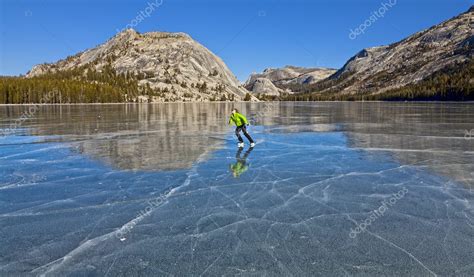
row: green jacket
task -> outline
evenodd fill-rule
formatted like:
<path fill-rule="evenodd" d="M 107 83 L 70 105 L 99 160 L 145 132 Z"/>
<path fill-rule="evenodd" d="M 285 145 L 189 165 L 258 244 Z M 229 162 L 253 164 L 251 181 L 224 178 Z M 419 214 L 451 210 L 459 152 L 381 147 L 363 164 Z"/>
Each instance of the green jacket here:
<path fill-rule="evenodd" d="M 231 115 L 229 121 L 229 125 L 233 124 L 232 123 L 238 127 L 239 127 L 245 124 L 248 124 L 248 121 L 245 116 L 239 113 L 235 113 Z"/>
<path fill-rule="evenodd" d="M 230 165 L 230 168 L 232 172 L 234 177 L 237 178 L 246 171 L 247 171 L 249 167 L 243 163 L 242 162 L 238 162 L 235 164 Z"/>

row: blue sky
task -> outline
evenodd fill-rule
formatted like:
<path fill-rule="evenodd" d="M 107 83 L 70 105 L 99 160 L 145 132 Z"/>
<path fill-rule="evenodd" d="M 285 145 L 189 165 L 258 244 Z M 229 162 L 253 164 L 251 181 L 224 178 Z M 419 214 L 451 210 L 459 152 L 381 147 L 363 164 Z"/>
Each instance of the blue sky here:
<path fill-rule="evenodd" d="M 363 48 L 391 43 L 462 13 L 474 4 L 472 0 L 286 0 L 90 0 L 0 0 L 0 75 L 17 75 L 26 73 L 33 65 L 45 62 L 53 62 L 102 43 L 128 24 L 152 3 L 155 9 L 134 27 L 138 32 L 158 31 L 185 32 L 221 57 L 242 82 L 250 73 L 261 71 L 268 67 L 278 67 L 289 65 L 312 67 L 320 66 L 338 68 L 348 59 Z M 385 3 L 392 3 L 392 8 L 386 5 L 384 17 L 378 16 L 365 31 L 354 39 L 349 39 L 350 29 L 356 29 Z"/>

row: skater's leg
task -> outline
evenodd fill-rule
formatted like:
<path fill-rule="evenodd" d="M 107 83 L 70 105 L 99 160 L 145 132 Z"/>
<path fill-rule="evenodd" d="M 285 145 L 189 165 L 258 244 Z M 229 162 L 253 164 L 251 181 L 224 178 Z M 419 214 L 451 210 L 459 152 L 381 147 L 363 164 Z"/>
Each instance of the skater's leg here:
<path fill-rule="evenodd" d="M 240 143 L 243 143 L 243 140 L 240 134 L 241 127 L 237 127 L 235 130 L 235 134 L 237 137 Z"/>
<path fill-rule="evenodd" d="M 236 154 L 236 158 L 238 162 L 239 161 L 243 158 L 241 158 L 241 154 L 243 150 L 243 148 L 239 148 Z"/>
<path fill-rule="evenodd" d="M 245 160 L 247 159 L 249 155 L 252 151 L 252 150 L 255 148 L 251 147 L 244 153 L 244 157 L 243 155 L 242 159 Z"/>
<path fill-rule="evenodd" d="M 241 154 L 243 150 L 243 147 L 239 147 L 239 148 L 236 154 L 236 160 L 237 162 L 243 164 L 241 163 L 245 163 L 245 158 L 243 158 L 242 159 Z"/>
<path fill-rule="evenodd" d="M 242 130 L 247 139 L 248 139 L 250 143 L 254 143 L 253 139 L 251 137 L 248 133 L 245 126 L 246 125 L 242 126 Z"/>

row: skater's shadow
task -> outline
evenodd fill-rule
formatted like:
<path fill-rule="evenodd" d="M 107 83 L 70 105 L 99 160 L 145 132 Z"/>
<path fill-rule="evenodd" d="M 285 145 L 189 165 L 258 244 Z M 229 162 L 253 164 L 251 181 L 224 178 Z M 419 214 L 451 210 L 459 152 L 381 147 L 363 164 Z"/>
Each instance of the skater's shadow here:
<path fill-rule="evenodd" d="M 250 164 L 247 164 L 247 159 L 250 153 L 252 152 L 253 148 L 249 148 L 244 154 L 242 157 L 241 155 L 243 151 L 243 148 L 239 148 L 236 154 L 236 163 L 232 164 L 229 165 L 231 171 L 234 177 L 234 178 L 238 178 L 245 172 L 249 169 Z"/>

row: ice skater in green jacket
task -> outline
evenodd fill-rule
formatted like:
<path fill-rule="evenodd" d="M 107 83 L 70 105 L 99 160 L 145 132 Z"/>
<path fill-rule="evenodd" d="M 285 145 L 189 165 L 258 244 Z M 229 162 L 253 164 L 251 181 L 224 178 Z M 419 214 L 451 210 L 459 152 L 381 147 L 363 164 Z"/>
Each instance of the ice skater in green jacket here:
<path fill-rule="evenodd" d="M 245 136 L 249 141 L 250 143 L 250 147 L 254 147 L 255 145 L 254 141 L 248 133 L 246 129 L 246 128 L 249 124 L 249 123 L 245 116 L 239 113 L 237 109 L 234 108 L 231 115 L 229 119 L 229 125 L 233 124 L 236 126 L 235 133 L 239 141 L 238 146 L 239 148 L 244 147 L 244 142 L 240 134 L 241 130 Z"/>

